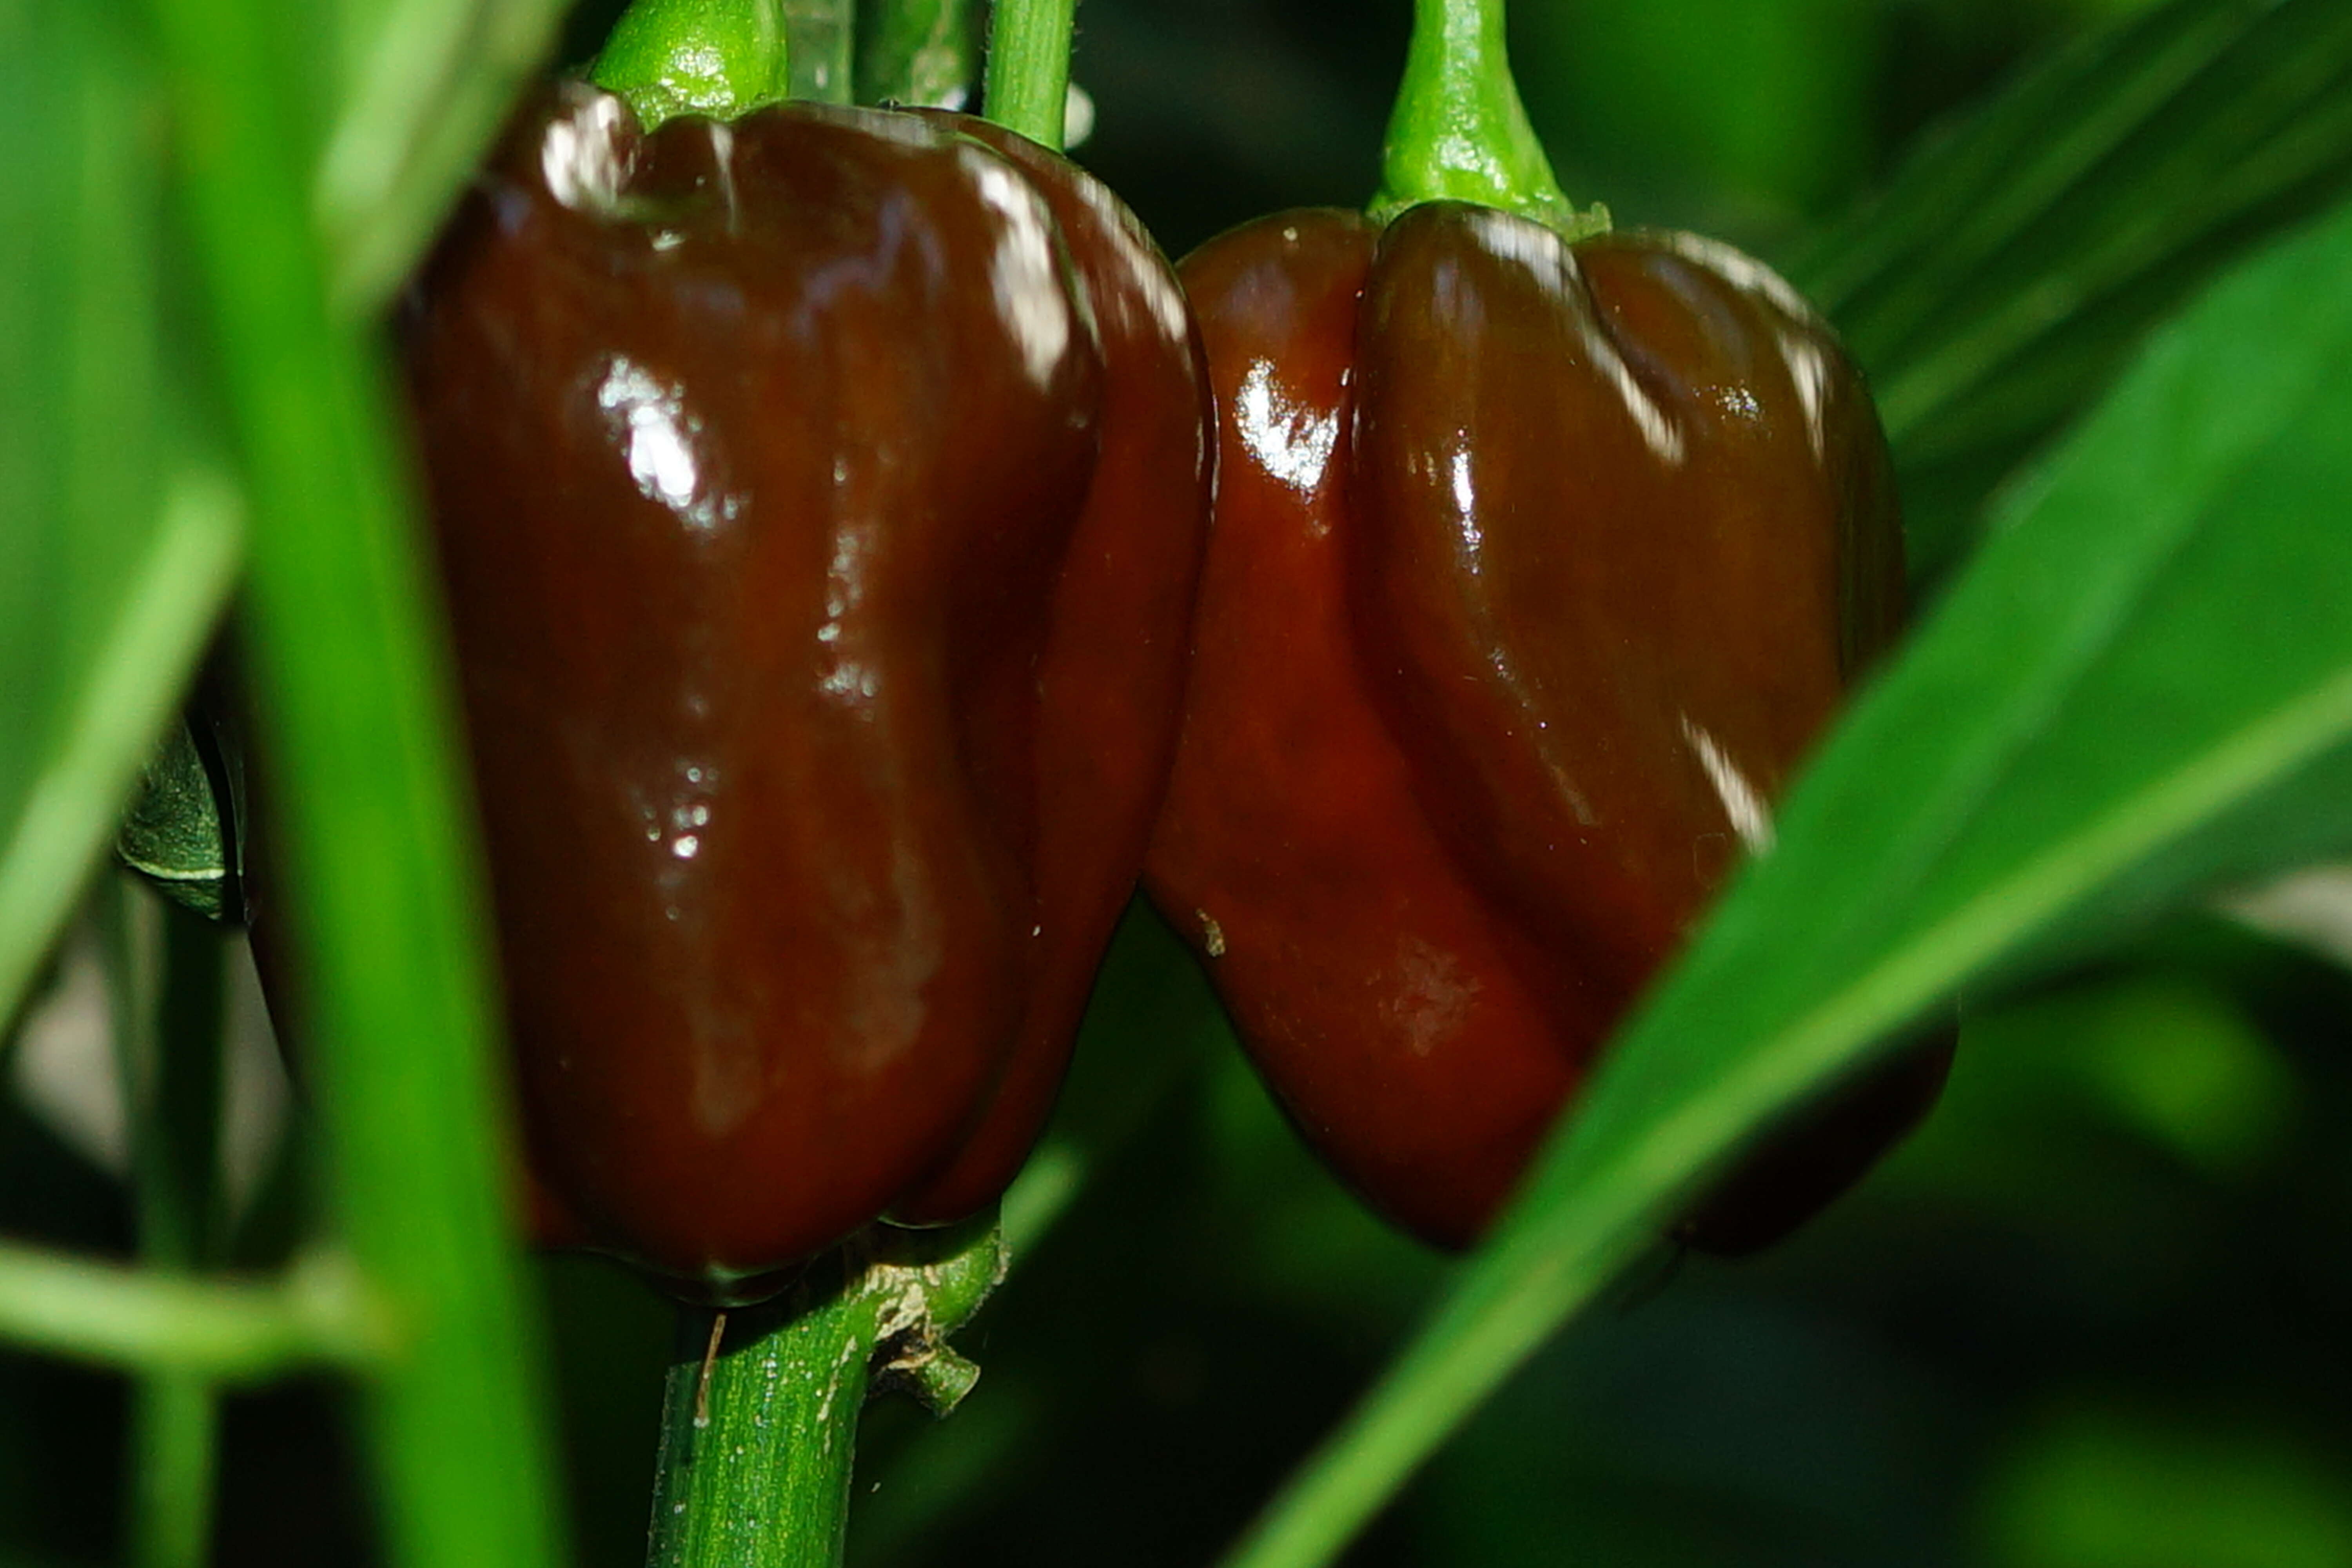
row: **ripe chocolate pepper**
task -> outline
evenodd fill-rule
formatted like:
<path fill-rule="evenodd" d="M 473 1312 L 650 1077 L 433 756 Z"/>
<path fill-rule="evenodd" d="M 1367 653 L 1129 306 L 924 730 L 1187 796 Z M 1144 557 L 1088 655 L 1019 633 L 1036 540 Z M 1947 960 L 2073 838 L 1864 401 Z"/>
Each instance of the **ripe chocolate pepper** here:
<path fill-rule="evenodd" d="M 1310 1142 L 1376 1209 L 1435 1243 L 1464 1245 L 1489 1220 L 1611 1029 L 1741 856 L 1769 846 L 1771 801 L 1860 668 L 1893 635 L 1902 605 L 1900 536 L 1883 437 L 1859 377 L 1828 331 L 1767 268 L 1723 246 L 1683 235 L 1607 235 L 1571 245 L 1550 226 L 1486 206 L 1439 200 L 1411 206 L 1386 226 L 1328 210 L 1275 216 L 1212 241 L 1181 267 L 1202 323 L 1222 421 L 1217 500 L 1184 742 L 1147 872 L 1152 895 L 1201 949 L 1252 1056 Z M 1877 1069 L 1803 1128 L 1756 1154 L 1685 1227 L 1695 1243 L 1733 1252 L 1769 1242 L 1843 1186 L 1927 1109 L 1946 1059 L 1935 1048 Z"/>
<path fill-rule="evenodd" d="M 573 85 L 524 115 L 436 254 L 402 324 L 407 374 L 455 635 L 531 1163 L 566 1239 L 621 1253 L 696 1294 L 730 1300 L 882 1214 L 944 1221 L 981 1207 L 1009 1180 L 1043 1121 L 1103 943 L 1134 879 L 1172 747 L 1206 505 L 1205 388 L 1197 343 L 1171 274 L 1117 199 L 1064 161 L 976 121 L 796 105 L 642 131 L 620 99 Z"/>

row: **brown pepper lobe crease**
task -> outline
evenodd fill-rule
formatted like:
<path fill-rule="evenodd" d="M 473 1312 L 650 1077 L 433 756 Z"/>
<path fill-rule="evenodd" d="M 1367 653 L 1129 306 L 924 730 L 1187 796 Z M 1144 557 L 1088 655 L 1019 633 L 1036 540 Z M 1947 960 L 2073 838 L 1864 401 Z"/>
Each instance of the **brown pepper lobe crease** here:
<path fill-rule="evenodd" d="M 1098 457 L 1064 561 L 1038 669 L 1038 913 L 1035 941 L 1045 952 L 1003 1076 L 950 1162 L 892 1206 L 892 1218 L 909 1223 L 950 1222 L 973 1211 L 1009 1184 L 1050 1112 L 1104 948 L 1133 889 L 1174 756 L 1210 502 L 1212 414 L 1203 352 L 1173 270 L 1131 212 L 1101 182 L 1014 132 L 970 117 L 940 113 L 921 117 L 983 142 L 1033 183 L 1070 248 L 1072 268 L 1103 348 Z"/>
<path fill-rule="evenodd" d="M 1580 1004 L 1572 990 L 1550 987 L 1543 958 L 1466 887 L 1415 796 L 1410 769 L 1378 710 L 1376 670 L 1360 662 L 1349 626 L 1346 548 L 1353 529 L 1347 494 L 1355 320 L 1377 233 L 1357 215 L 1316 211 L 1282 214 L 1205 245 L 1180 268 L 1202 325 L 1221 416 L 1215 521 L 1202 585 L 1184 740 L 1146 872 L 1152 895 L 1195 942 L 1216 948 L 1211 973 L 1257 1064 L 1289 1115 L 1340 1176 L 1384 1212 L 1425 1236 L 1461 1245 L 1508 1189 L 1518 1162 L 1582 1069 L 1573 1037 L 1565 1050 L 1551 1021 Z"/>

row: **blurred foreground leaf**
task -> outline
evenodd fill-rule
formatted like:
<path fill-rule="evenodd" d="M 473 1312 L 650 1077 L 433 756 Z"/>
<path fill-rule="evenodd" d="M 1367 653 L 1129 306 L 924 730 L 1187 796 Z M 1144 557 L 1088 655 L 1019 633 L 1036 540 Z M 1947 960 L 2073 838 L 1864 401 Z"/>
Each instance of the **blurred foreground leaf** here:
<path fill-rule="evenodd" d="M 337 311 L 331 252 L 320 233 L 301 122 L 305 80 L 278 59 L 275 0 L 148 0 L 176 123 L 179 188 L 192 241 L 188 247 L 255 524 L 245 599 L 256 704 L 269 757 L 273 910 L 263 927 L 283 947 L 341 1240 L 395 1328 L 397 1348 L 368 1379 L 362 1408 L 389 1562 L 434 1568 L 477 1563 L 530 1568 L 563 1561 L 534 1319 L 525 1311 L 509 1194 L 513 1163 L 480 884 L 439 611 L 377 334 Z M 404 4 L 394 13 L 449 27 L 469 12 Z"/>
<path fill-rule="evenodd" d="M 2352 1507 L 2328 1450 L 2240 1412 L 2147 1413 L 2084 1397 L 2044 1415 L 2034 1429 L 2020 1436 L 1997 1468 L 1983 1524 L 1979 1560 L 1993 1568 L 2149 1568 L 2193 1562 L 2201 1568 L 2336 1568 L 2352 1560 Z"/>
<path fill-rule="evenodd" d="M 2253 246 L 2332 204 L 2352 183 L 2352 6 L 2340 0 L 2177 0 L 2063 50 L 1915 159 L 1885 192 L 1789 269 L 1793 279 L 1833 321 L 1872 376 L 1902 474 L 1915 580 L 1936 578 L 1970 548 L 1984 494 L 2028 451 L 2095 398 L 2147 330 Z"/>
<path fill-rule="evenodd" d="M 1964 986 L 2011 980 L 2088 951 L 2134 922 L 2231 879 L 2352 847 L 2352 534 L 2342 528 L 2352 469 L 2352 209 L 2346 209 L 2235 274 L 2159 338 L 2105 405 L 2032 481 L 2012 492 L 1983 549 L 1901 660 L 1857 706 L 1790 795 L 1774 854 L 1752 866 L 1632 1025 L 1493 1237 L 1467 1264 L 1430 1324 L 1234 1559 L 1250 1568 L 1300 1568 L 1328 1557 L 1486 1394 L 1659 1233 L 1667 1216 L 1750 1135 Z"/>
<path fill-rule="evenodd" d="M 163 194 L 170 123 L 139 44 L 107 6 L 19 3 L 0 6 L 0 126 L 12 151 L 0 189 L 0 363 L 7 365 L 0 421 L 0 690 L 10 721 L 0 729 L 0 1020 L 13 1013 L 138 775 L 233 584 L 242 534 L 242 502 L 193 410 L 212 405 L 178 327 L 184 247 L 170 235 Z M 554 0 L 347 0 L 338 7 L 284 6 L 286 72 L 323 121 L 314 195 L 343 310 L 362 316 L 378 307 L 415 259 L 528 73 L 543 58 L 562 6 Z"/>
<path fill-rule="evenodd" d="M 12 1014 L 102 847 L 228 592 L 242 529 L 237 497 L 218 470 L 194 457 L 164 338 L 163 120 L 152 112 L 152 85 L 103 6 L 14 5 L 0 9 L 0 136 L 12 150 L 0 174 L 0 1021 Z"/>
<path fill-rule="evenodd" d="M 566 5 L 561 0 L 345 0 L 343 88 L 336 118 L 320 158 L 315 192 L 316 211 L 331 252 L 335 301 L 348 315 L 363 316 L 378 308 L 396 289 L 432 237 L 453 198 L 494 138 L 524 81 L 545 64 Z"/>

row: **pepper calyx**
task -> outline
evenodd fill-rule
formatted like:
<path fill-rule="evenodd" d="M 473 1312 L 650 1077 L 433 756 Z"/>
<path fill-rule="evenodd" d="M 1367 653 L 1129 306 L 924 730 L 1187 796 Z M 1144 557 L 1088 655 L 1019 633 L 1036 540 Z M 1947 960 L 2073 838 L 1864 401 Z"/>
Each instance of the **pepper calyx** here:
<path fill-rule="evenodd" d="M 595 85 L 625 100 L 647 133 L 668 119 L 689 113 L 729 121 L 769 104 L 783 101 L 789 95 L 786 37 L 780 0 L 635 0 L 616 22 L 588 73 Z"/>

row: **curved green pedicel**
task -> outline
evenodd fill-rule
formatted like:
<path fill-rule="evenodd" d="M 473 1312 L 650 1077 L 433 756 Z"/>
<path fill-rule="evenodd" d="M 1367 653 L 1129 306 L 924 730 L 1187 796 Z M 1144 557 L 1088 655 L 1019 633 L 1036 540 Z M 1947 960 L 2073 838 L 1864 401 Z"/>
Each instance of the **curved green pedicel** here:
<path fill-rule="evenodd" d="M 1502 0 L 1415 0 L 1415 18 L 1405 68 L 1385 139 L 1381 185 L 1369 211 L 1383 224 L 1412 205 L 1448 198 L 1498 208 L 1540 222 L 1572 240 L 1608 231 L 1610 216 L 1600 205 L 1580 212 L 1563 195 L 1526 114 L 1507 64 Z"/>
<path fill-rule="evenodd" d="M 945 1415 L 975 1384 L 980 1369 L 946 1346 L 1003 1276 L 1005 1257 L 993 1213 L 952 1226 L 918 1232 L 877 1224 L 811 1266 L 795 1289 L 768 1303 L 718 1315 L 688 1307 L 681 1314 L 679 1353 L 667 1379 L 647 1562 L 654 1568 L 840 1568 L 860 1413 L 871 1394 L 903 1387 L 935 1415 Z"/>
<path fill-rule="evenodd" d="M 635 0 L 615 24 L 589 74 L 595 84 L 627 100 L 646 131 L 678 114 L 698 114 L 726 121 L 787 97 L 790 85 L 782 0 Z"/>

